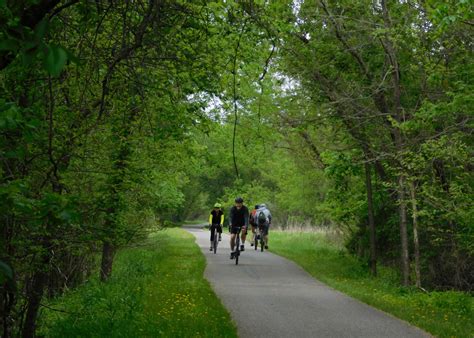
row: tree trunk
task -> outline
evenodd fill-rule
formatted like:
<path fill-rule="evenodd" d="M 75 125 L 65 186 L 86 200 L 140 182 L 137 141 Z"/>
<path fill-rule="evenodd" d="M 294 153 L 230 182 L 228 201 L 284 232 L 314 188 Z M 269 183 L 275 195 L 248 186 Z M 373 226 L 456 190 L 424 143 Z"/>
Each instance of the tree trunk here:
<path fill-rule="evenodd" d="M 15 301 L 15 279 L 11 283 L 7 282 L 0 286 L 0 336 L 4 338 L 12 337 L 11 332 L 13 320 L 12 320 L 11 316 Z"/>
<path fill-rule="evenodd" d="M 455 263 L 453 267 L 454 271 L 452 283 L 456 288 L 461 289 L 462 285 L 461 259 L 455 235 L 457 232 L 455 223 L 451 221 L 448 222 L 451 232 L 449 236 L 449 240 L 451 244 L 451 251 L 454 258 Z M 449 198 L 451 198 L 450 189 L 450 185 L 443 161 L 439 159 L 435 159 L 433 162 L 435 173 L 439 180 L 442 188 Z"/>
<path fill-rule="evenodd" d="M 112 271 L 113 262 L 115 254 L 115 248 L 113 244 L 108 241 L 104 241 L 103 246 L 101 264 L 100 277 L 101 281 L 107 281 L 111 275 Z"/>
<path fill-rule="evenodd" d="M 367 194 L 368 213 L 368 217 L 370 236 L 370 269 L 373 276 L 377 276 L 377 271 L 376 264 L 377 266 L 376 245 L 376 235 L 374 218 L 373 205 L 372 189 L 371 174 L 371 168 L 369 163 L 365 163 L 366 186 Z"/>
<path fill-rule="evenodd" d="M 11 332 L 13 321 L 12 317 L 12 312 L 15 302 L 16 290 L 15 292 L 16 284 L 16 278 L 14 270 L 13 272 L 13 280 L 8 280 L 1 284 L 0 285 L 0 337 L 6 338 L 11 337 Z M 13 245 L 12 247 L 13 227 L 14 219 L 12 214 L 5 212 L 3 216 L 3 227 L 0 236 L 0 256 L 1 260 L 12 268 L 13 265 L 10 258 L 14 255 Z"/>
<path fill-rule="evenodd" d="M 411 201 L 412 205 L 413 232 L 414 240 L 414 247 L 415 269 L 415 276 L 416 280 L 415 282 L 417 287 L 420 288 L 421 286 L 420 257 L 419 243 L 418 230 L 418 226 L 417 219 L 418 215 L 417 206 L 415 186 L 414 182 L 410 182 Z"/>
<path fill-rule="evenodd" d="M 49 250 L 50 245 L 48 241 L 43 242 L 43 250 L 46 250 L 42 255 L 42 259 L 41 264 L 33 275 L 32 281 L 28 288 L 26 297 L 27 299 L 27 308 L 25 320 L 22 330 L 21 336 L 24 338 L 31 338 L 35 336 L 36 325 L 36 321 L 41 302 L 48 278 L 48 266 L 51 258 Z"/>
<path fill-rule="evenodd" d="M 407 225 L 406 200 L 405 195 L 405 177 L 401 174 L 398 180 L 398 189 L 399 211 L 399 225 L 400 229 L 401 251 L 401 263 L 402 281 L 402 285 L 407 286 L 409 285 L 409 274 L 410 272 L 409 265 L 408 242 Z"/>

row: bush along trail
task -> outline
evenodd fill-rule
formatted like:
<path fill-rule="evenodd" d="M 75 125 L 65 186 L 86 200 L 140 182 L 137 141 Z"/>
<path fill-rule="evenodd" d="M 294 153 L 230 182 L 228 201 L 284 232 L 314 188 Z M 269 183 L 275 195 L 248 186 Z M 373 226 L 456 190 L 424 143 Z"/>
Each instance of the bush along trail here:
<path fill-rule="evenodd" d="M 122 250 L 118 253 L 113 276 L 106 285 L 95 278 L 73 291 L 69 292 L 64 296 L 45 304 L 40 314 L 39 335 L 51 337 L 236 337 L 236 329 L 228 313 L 203 277 L 205 259 L 194 242 L 193 236 L 179 229 L 174 228 L 160 231 L 154 234 L 143 244 Z"/>
<path fill-rule="evenodd" d="M 371 277 L 367 263 L 347 253 L 345 249 L 329 241 L 325 235 L 320 233 L 303 232 L 273 231 L 271 235 L 271 251 L 294 261 L 317 279 L 334 288 L 423 329 L 438 337 L 461 337 L 472 338 L 474 334 L 474 298 L 467 293 L 454 291 L 436 292 L 424 292 L 415 288 L 400 287 L 399 282 L 399 275 L 395 270 L 387 268 L 380 268 L 378 277 Z"/>

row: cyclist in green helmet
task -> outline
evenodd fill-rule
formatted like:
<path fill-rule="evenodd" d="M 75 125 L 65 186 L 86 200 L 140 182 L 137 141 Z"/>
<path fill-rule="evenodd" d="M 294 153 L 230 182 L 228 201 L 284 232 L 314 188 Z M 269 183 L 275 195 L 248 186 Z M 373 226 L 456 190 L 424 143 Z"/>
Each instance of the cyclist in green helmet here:
<path fill-rule="evenodd" d="M 222 228 L 224 220 L 224 214 L 221 208 L 221 204 L 219 203 L 215 203 L 214 207 L 211 211 L 209 218 L 209 228 L 211 232 L 210 239 L 211 244 L 210 249 L 212 252 L 213 248 L 212 244 L 214 240 L 214 231 L 217 227 L 217 231 L 219 235 L 219 241 L 221 241 Z"/>

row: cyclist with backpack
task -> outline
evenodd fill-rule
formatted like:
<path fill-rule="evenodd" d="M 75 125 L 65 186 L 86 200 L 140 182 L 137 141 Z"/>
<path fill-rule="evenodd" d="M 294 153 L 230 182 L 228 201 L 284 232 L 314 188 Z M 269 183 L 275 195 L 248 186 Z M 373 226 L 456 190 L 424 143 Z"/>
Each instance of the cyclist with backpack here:
<path fill-rule="evenodd" d="M 256 234 L 257 226 L 255 219 L 256 212 L 259 207 L 259 205 L 255 205 L 254 209 L 251 212 L 249 218 L 249 223 L 251 226 L 252 235 L 251 246 L 255 245 L 254 244 Z"/>
<path fill-rule="evenodd" d="M 235 205 L 230 209 L 229 218 L 229 226 L 231 234 L 230 244 L 231 250 L 231 254 L 230 258 L 233 259 L 234 257 L 234 253 L 235 241 L 237 234 L 241 231 L 241 241 L 240 251 L 244 251 L 245 249 L 244 247 L 248 224 L 249 218 L 249 211 L 247 207 L 243 205 L 243 201 L 242 197 L 237 197 L 235 200 Z"/>
<path fill-rule="evenodd" d="M 268 238 L 269 228 L 271 224 L 272 218 L 272 216 L 265 204 L 260 204 L 258 209 L 256 211 L 255 218 L 255 222 L 258 226 L 262 228 L 263 232 L 265 245 L 265 249 L 268 249 Z"/>
<path fill-rule="evenodd" d="M 214 207 L 211 211 L 209 218 L 209 228 L 211 232 L 210 239 L 211 245 L 210 249 L 212 252 L 213 248 L 214 235 L 216 228 L 219 235 L 219 241 L 221 241 L 222 228 L 224 221 L 224 214 L 221 208 L 221 204 L 219 203 L 215 203 Z"/>

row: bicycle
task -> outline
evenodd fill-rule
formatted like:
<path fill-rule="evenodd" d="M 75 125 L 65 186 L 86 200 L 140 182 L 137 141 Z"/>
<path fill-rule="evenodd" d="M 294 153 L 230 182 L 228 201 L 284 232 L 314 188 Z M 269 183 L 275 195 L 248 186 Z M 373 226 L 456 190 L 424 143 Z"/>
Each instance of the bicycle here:
<path fill-rule="evenodd" d="M 214 254 L 216 254 L 219 240 L 219 236 L 218 229 L 219 225 L 215 225 L 213 231 L 213 241 L 212 245 Z"/>
<path fill-rule="evenodd" d="M 241 227 L 238 227 L 238 230 L 236 235 L 235 244 L 235 250 L 233 254 L 235 262 L 235 265 L 239 265 L 238 264 L 240 253 L 240 235 Z"/>
<path fill-rule="evenodd" d="M 260 226 L 258 226 L 255 233 L 254 238 L 254 247 L 256 252 L 258 250 L 258 246 L 259 242 L 261 243 L 263 239 L 263 234 Z"/>
<path fill-rule="evenodd" d="M 264 238 L 264 233 L 263 225 L 259 225 L 256 232 L 254 240 L 254 246 L 256 251 L 258 249 L 258 245 L 260 242 L 261 248 L 261 252 L 265 251 L 264 250 L 265 243 Z"/>

